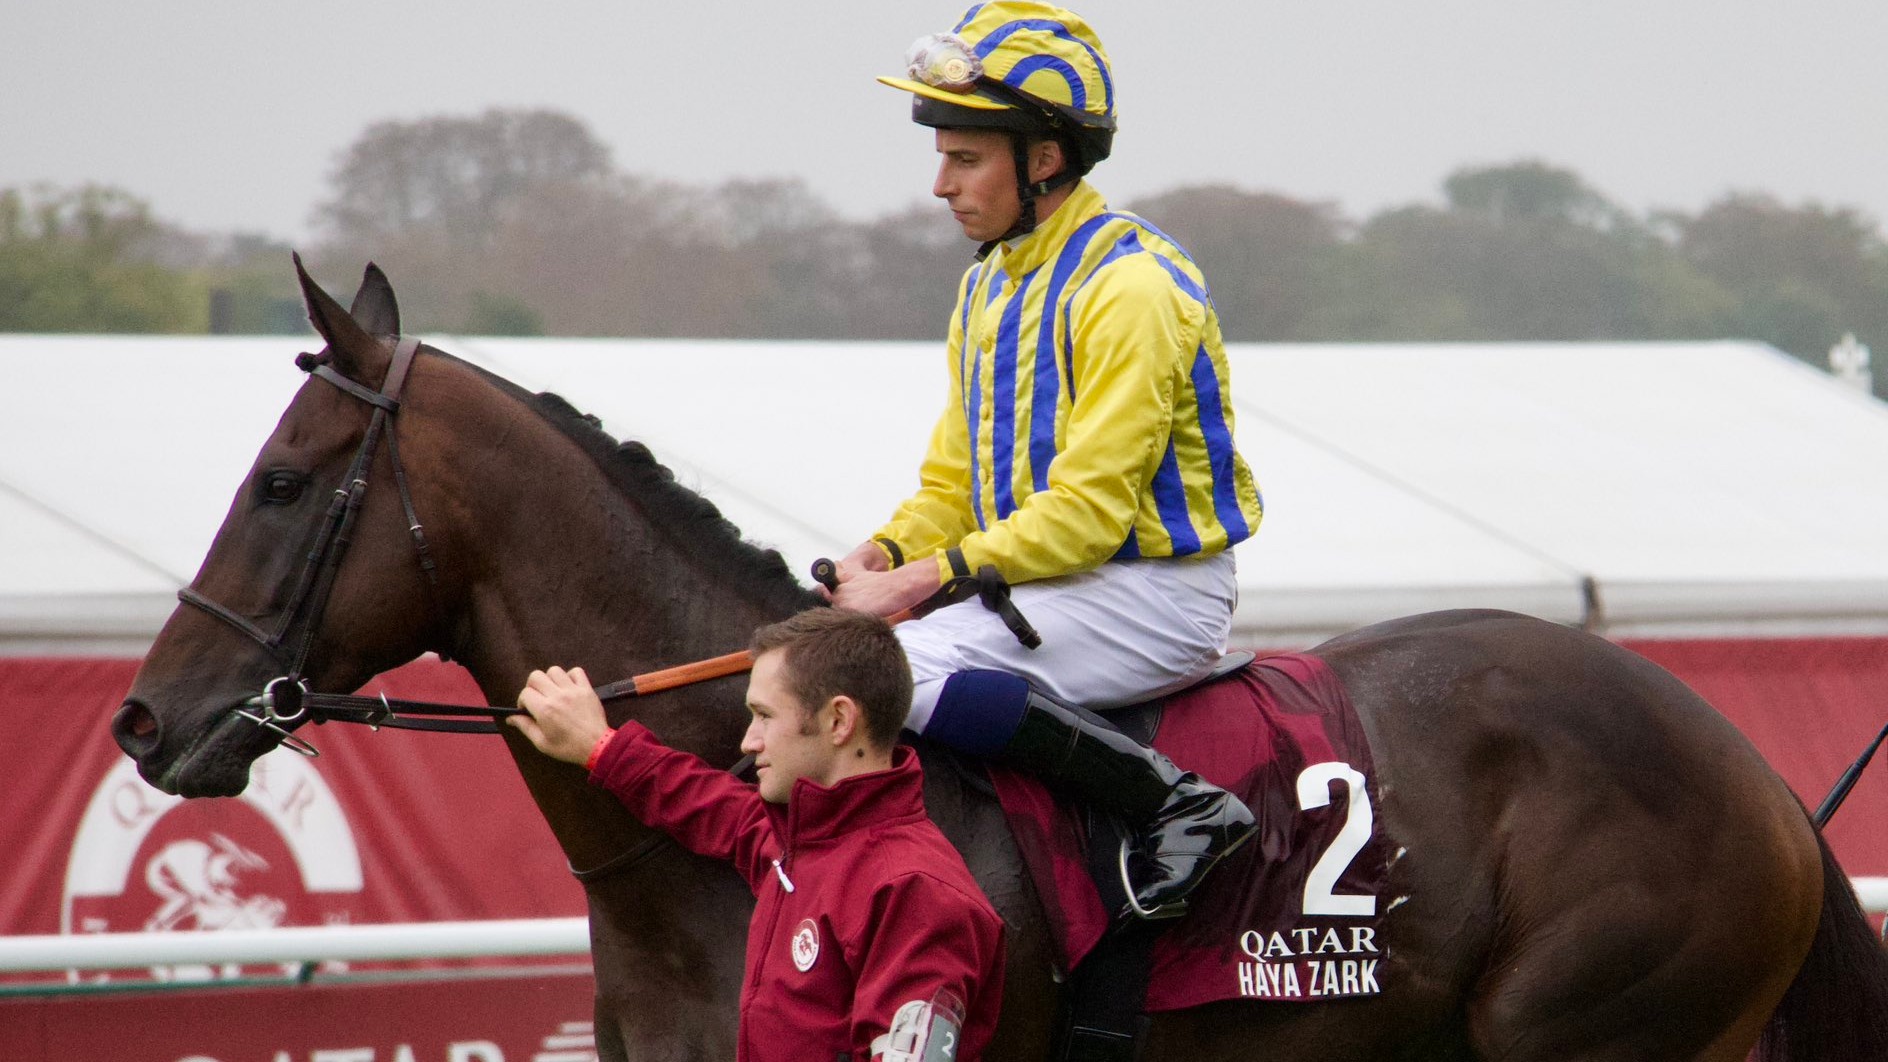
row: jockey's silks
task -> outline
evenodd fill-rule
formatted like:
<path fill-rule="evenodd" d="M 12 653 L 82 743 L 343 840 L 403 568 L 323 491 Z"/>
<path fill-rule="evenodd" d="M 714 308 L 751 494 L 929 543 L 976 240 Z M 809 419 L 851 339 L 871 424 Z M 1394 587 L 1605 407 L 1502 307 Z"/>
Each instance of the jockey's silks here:
<path fill-rule="evenodd" d="M 1012 583 L 1085 571 L 1113 559 L 1218 553 L 1252 534 L 1263 506 L 1251 472 L 1234 447 L 1232 395 L 1219 325 L 1202 275 L 1178 245 L 1138 216 L 1109 209 L 1094 188 L 1083 181 L 1035 232 L 1002 246 L 964 275 L 947 345 L 952 399 L 933 429 L 919 488 L 876 535 L 896 543 L 905 558 L 918 559 L 958 545 L 971 571 L 992 563 Z"/>

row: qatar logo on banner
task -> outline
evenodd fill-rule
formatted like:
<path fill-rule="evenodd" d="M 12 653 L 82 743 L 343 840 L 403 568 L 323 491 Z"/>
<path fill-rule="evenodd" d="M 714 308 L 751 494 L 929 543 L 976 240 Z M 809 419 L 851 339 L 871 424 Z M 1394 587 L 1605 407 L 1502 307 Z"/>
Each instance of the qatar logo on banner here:
<path fill-rule="evenodd" d="M 248 788 L 237 798 L 186 801 L 146 785 L 129 759 L 120 760 L 96 787 L 75 836 L 65 881 L 61 931 L 67 933 L 222 930 L 347 923 L 356 915 L 364 882 L 358 848 L 342 807 L 309 760 L 280 748 L 254 763 Z M 244 976 L 241 966 L 197 966 L 158 967 L 149 973 L 160 980 L 203 980 Z M 110 981 L 111 974 L 96 974 L 85 980 Z"/>

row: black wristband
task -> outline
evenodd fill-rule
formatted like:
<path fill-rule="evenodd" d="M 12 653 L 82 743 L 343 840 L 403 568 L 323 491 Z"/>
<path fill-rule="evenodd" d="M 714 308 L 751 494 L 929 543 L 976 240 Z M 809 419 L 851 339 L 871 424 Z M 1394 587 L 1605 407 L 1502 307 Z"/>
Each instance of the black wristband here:
<path fill-rule="evenodd" d="M 966 561 L 959 547 L 951 547 L 944 553 L 954 578 L 963 579 L 970 578 L 972 574 Z"/>
<path fill-rule="evenodd" d="M 872 540 L 881 546 L 888 554 L 891 567 L 895 569 L 904 566 L 905 560 L 902 550 L 896 542 L 886 537 L 878 536 Z"/>

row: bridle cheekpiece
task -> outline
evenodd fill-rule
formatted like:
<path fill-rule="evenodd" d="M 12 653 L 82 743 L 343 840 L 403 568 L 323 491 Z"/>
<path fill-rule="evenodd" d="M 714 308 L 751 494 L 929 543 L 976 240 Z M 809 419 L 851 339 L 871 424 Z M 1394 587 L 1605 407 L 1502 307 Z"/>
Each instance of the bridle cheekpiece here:
<path fill-rule="evenodd" d="M 338 372 L 327 362 L 311 358 L 297 361 L 306 371 L 373 407 L 372 417 L 349 469 L 333 493 L 318 536 L 308 552 L 294 592 L 272 632 L 188 586 L 178 591 L 180 601 L 206 612 L 261 645 L 285 670 L 237 708 L 235 714 L 277 734 L 285 746 L 308 757 L 320 754 L 311 744 L 293 736 L 285 726 L 309 718 L 315 696 L 309 693 L 303 672 L 368 489 L 368 475 L 384 434 L 387 443 L 395 481 L 418 560 L 430 595 L 437 587 L 437 571 L 414 508 L 392 423 L 399 409 L 401 391 L 420 344 L 414 337 L 397 340 L 383 386 L 376 392 Z M 380 704 L 389 718 L 393 714 L 383 698 Z"/>

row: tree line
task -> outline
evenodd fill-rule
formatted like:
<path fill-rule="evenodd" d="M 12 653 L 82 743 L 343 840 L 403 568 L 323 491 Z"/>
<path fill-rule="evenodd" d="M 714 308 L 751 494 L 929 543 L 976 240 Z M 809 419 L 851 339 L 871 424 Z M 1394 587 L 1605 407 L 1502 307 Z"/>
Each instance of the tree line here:
<path fill-rule="evenodd" d="M 700 188 L 629 173 L 579 120 L 552 111 L 497 111 L 373 124 L 337 157 L 304 258 L 339 286 L 371 258 L 395 277 L 411 329 L 432 333 L 877 339 L 938 337 L 971 248 L 943 209 L 926 205 L 863 222 L 843 218 L 798 180 L 754 179 Z M 1693 213 L 1633 214 L 1570 170 L 1532 160 L 1459 169 L 1444 180 L 1440 205 L 1407 204 L 1354 220 L 1333 205 L 1221 185 L 1190 186 L 1119 205 L 1142 214 L 1187 247 L 1206 273 L 1229 341 L 1347 341 L 1759 339 L 1819 365 L 1845 333 L 1888 356 L 1888 243 L 1875 220 L 1845 206 L 1786 205 L 1765 194 L 1729 194 Z M 295 332 L 305 329 L 283 242 L 263 235 L 190 233 L 156 219 L 149 205 L 120 188 L 0 188 L 0 331 Z M 1876 393 L 1888 395 L 1887 357 L 1876 359 Z"/>

